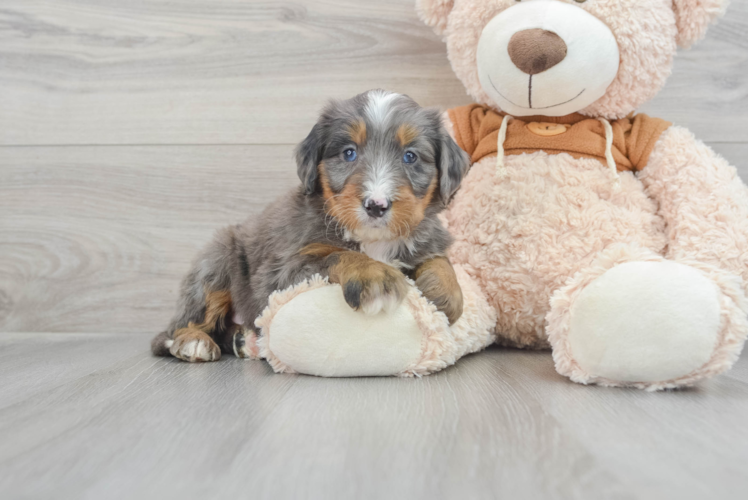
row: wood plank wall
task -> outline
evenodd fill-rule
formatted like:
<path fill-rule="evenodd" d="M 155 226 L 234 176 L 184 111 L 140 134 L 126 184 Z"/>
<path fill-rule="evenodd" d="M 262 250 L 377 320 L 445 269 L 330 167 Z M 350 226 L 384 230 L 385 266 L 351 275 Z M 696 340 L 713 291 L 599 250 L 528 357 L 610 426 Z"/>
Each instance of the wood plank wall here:
<path fill-rule="evenodd" d="M 0 10 L 0 332 L 154 332 L 166 324 L 174 304 L 179 281 L 195 254 L 216 228 L 257 214 L 264 204 L 297 182 L 291 155 L 294 144 L 306 135 L 325 100 L 379 87 L 409 94 L 424 105 L 446 108 L 471 102 L 450 68 L 442 41 L 417 19 L 412 0 L 318 0 L 314 1 L 236 0 L 3 0 Z M 666 89 L 642 110 L 688 127 L 731 161 L 748 181 L 748 2 L 733 2 L 729 15 L 694 49 L 681 53 Z"/>

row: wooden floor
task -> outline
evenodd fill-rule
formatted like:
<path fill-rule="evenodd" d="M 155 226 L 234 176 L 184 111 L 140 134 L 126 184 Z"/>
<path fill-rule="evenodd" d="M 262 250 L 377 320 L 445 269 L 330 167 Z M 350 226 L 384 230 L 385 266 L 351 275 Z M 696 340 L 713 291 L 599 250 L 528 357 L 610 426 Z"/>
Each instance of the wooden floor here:
<path fill-rule="evenodd" d="M 2 498 L 179 499 L 234 498 L 272 499 L 509 498 L 566 499 L 680 498 L 745 499 L 748 483 L 745 467 L 748 462 L 748 355 L 730 373 L 692 390 L 658 393 L 577 386 L 555 373 L 549 353 L 493 349 L 467 358 L 442 373 L 420 379 L 333 379 L 273 374 L 267 363 L 227 357 L 217 363 L 191 365 L 171 359 L 152 358 L 146 349 L 148 337 L 140 334 L 0 334 L 0 489 Z"/>
<path fill-rule="evenodd" d="M 578 386 L 555 374 L 549 354 L 493 349 L 468 358 L 445 372 L 419 380 L 379 379 L 328 380 L 272 374 L 267 364 L 227 358 L 216 364 L 193 366 L 148 355 L 148 337 L 165 326 L 174 307 L 178 285 L 195 254 L 217 228 L 257 215 L 267 202 L 297 183 L 291 150 L 311 129 L 318 111 L 329 97 L 345 98 L 374 87 L 407 93 L 424 105 L 446 108 L 471 102 L 450 69 L 443 42 L 417 19 L 412 0 L 1 0 L 0 5 L 0 333 L 0 470 L 0 498 L 276 498 L 746 498 L 748 487 L 748 359 L 745 355 L 734 370 L 693 390 L 658 394 Z M 748 2 L 733 2 L 728 16 L 694 49 L 680 53 L 667 88 L 641 111 L 684 125 L 737 166 L 744 180 L 748 175 Z"/>

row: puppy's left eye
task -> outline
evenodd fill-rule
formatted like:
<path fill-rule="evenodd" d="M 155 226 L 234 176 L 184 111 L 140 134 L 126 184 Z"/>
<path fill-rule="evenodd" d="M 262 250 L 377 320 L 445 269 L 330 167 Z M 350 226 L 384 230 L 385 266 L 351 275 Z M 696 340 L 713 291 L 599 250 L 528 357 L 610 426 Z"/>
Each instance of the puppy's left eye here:
<path fill-rule="evenodd" d="M 407 164 L 411 164 L 416 162 L 417 158 L 416 154 L 410 151 L 409 151 L 404 154 L 403 158 L 403 162 Z"/>
<path fill-rule="evenodd" d="M 357 152 L 353 149 L 346 149 L 343 153 L 343 157 L 345 161 L 350 162 L 351 162 L 355 161 L 357 157 Z"/>

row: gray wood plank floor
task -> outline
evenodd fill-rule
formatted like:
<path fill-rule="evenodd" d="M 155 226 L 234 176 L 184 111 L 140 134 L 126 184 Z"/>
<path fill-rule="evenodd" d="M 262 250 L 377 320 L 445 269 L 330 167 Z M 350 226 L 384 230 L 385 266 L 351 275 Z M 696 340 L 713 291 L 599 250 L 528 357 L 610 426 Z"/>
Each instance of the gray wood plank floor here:
<path fill-rule="evenodd" d="M 0 490 L 3 498 L 181 498 L 299 498 L 322 499 L 379 498 L 523 498 L 562 499 L 697 498 L 744 499 L 748 486 L 744 468 L 748 455 L 748 356 L 744 355 L 735 370 L 696 389 L 652 394 L 634 390 L 591 388 L 574 384 L 555 373 L 549 353 L 494 349 L 469 357 L 444 372 L 421 379 L 331 379 L 273 374 L 267 363 L 227 357 L 217 363 L 191 365 L 170 359 L 152 358 L 146 348 L 148 336 L 137 334 L 0 334 Z"/>
<path fill-rule="evenodd" d="M 195 253 L 218 227 L 256 216 L 266 203 L 296 183 L 292 147 L 306 135 L 324 101 L 378 87 L 407 93 L 424 105 L 446 108 L 471 102 L 449 67 L 444 44 L 414 15 L 413 0 L 141 0 L 1 0 L 0 5 L 0 333 L 0 418 L 0 498 L 449 498 L 745 498 L 748 484 L 743 465 L 748 461 L 748 354 L 729 373 L 691 390 L 655 394 L 575 385 L 555 373 L 549 353 L 492 349 L 465 359 L 453 368 L 423 379 L 323 379 L 273 374 L 267 364 L 227 358 L 216 364 L 190 365 L 148 355 L 149 336 L 165 325 L 173 309 L 178 285 Z M 748 2 L 734 2 L 728 16 L 694 49 L 680 53 L 667 88 L 641 111 L 684 125 L 733 163 L 748 182 Z"/>

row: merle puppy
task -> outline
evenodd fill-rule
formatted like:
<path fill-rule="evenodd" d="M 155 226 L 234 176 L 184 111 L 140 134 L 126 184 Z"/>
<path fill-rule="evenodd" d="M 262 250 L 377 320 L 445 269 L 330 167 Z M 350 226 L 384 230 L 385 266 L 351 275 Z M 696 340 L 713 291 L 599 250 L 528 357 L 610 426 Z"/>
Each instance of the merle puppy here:
<path fill-rule="evenodd" d="M 168 329 L 154 338 L 151 348 L 156 355 L 171 355 L 187 361 L 213 361 L 219 359 L 222 351 L 248 356 L 240 324 L 251 323 L 266 307 L 270 294 L 300 282 L 318 273 L 341 285 L 347 304 L 369 315 L 397 306 L 407 292 L 406 274 L 452 323 L 462 315 L 462 293 L 445 253 L 452 239 L 436 217 L 457 189 L 469 165 L 468 157 L 449 136 L 436 110 L 423 109 L 407 96 L 376 90 L 346 100 L 330 102 L 307 138 L 298 146 L 295 154 L 302 186 L 271 204 L 260 217 L 222 230 L 204 250 L 183 282 L 177 312 Z"/>

